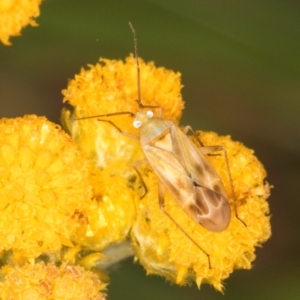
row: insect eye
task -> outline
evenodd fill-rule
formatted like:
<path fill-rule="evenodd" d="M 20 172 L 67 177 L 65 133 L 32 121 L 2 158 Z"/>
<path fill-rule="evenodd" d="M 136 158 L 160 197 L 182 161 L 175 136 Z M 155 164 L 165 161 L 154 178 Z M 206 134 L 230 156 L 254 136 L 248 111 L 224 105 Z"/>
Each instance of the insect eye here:
<path fill-rule="evenodd" d="M 146 114 L 148 118 L 152 118 L 154 114 L 151 110 L 147 110 L 149 111 L 146 111 Z"/>
<path fill-rule="evenodd" d="M 133 123 L 133 127 L 135 128 L 139 128 L 141 126 L 142 122 L 138 120 L 134 120 Z"/>

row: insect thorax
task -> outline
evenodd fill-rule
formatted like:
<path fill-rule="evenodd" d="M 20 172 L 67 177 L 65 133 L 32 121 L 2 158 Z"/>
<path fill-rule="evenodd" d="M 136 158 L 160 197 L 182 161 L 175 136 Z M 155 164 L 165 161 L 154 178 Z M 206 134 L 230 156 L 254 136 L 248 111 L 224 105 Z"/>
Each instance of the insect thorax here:
<path fill-rule="evenodd" d="M 148 119 L 148 121 L 144 123 L 141 127 L 140 136 L 140 140 L 141 146 L 154 142 L 159 140 L 167 134 L 169 133 L 168 129 L 175 124 L 171 121 L 159 119 Z"/>

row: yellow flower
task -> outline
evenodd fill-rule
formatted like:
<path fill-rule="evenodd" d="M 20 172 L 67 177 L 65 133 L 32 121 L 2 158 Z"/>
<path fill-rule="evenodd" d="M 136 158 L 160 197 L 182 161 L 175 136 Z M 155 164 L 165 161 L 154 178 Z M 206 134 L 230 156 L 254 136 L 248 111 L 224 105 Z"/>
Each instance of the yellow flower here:
<path fill-rule="evenodd" d="M 71 116 L 76 118 L 93 116 L 101 114 L 127 111 L 135 112 L 139 109 L 136 101 L 137 97 L 137 71 L 135 58 L 129 55 L 125 62 L 116 60 L 100 59 L 100 63 L 87 70 L 82 69 L 79 75 L 69 82 L 68 88 L 63 91 L 64 99 L 74 106 L 74 110 L 72 116 L 69 110 L 64 110 L 62 116 L 63 122 L 73 139 L 77 141 L 80 147 L 92 160 L 95 166 L 91 173 L 91 177 L 95 197 L 98 201 L 93 211 L 90 215 L 90 223 L 88 233 L 80 235 L 79 243 L 93 249 L 101 249 L 114 242 L 120 242 L 127 237 L 135 218 L 135 207 L 139 197 L 132 188 L 137 180 L 135 172 L 132 168 L 132 162 L 144 158 L 138 141 L 120 134 L 111 124 L 99 121 L 95 118 L 83 120 L 70 120 Z M 156 68 L 153 63 L 145 63 L 140 59 L 142 87 L 141 88 L 143 104 L 160 105 L 165 111 L 165 117 L 170 118 L 176 121 L 180 118 L 183 105 L 180 92 L 181 87 L 180 80 L 180 74 L 161 68 Z M 139 133 L 132 125 L 132 117 L 119 115 L 108 118 L 122 130 L 135 134 Z"/>
<path fill-rule="evenodd" d="M 74 112 L 72 117 L 79 118 L 118 112 L 137 112 L 139 109 L 137 102 L 137 73 L 136 62 L 133 56 L 128 56 L 125 62 L 118 60 L 99 59 L 101 64 L 91 65 L 89 70 L 82 69 L 79 75 L 76 75 L 74 79 L 70 81 L 67 89 L 63 91 L 64 101 L 74 106 Z M 136 161 L 138 157 L 143 157 L 138 143 L 131 138 L 121 135 L 112 125 L 105 122 L 100 122 L 95 118 L 77 121 L 71 121 L 69 112 L 63 112 L 63 122 L 74 140 L 78 142 L 81 149 L 95 160 L 95 164 L 100 168 L 105 168 L 109 163 L 114 163 L 119 159 L 125 159 L 130 163 Z M 180 77 L 180 73 L 175 73 L 164 68 L 156 68 L 153 62 L 146 63 L 140 58 L 141 78 L 141 87 L 142 103 L 145 105 L 159 105 L 163 111 L 163 117 L 178 122 L 184 105 L 180 92 L 181 88 Z M 117 115 L 109 118 L 101 118 L 112 122 L 123 131 L 138 135 L 138 131 L 132 125 L 132 118 L 128 116 Z"/>
<path fill-rule="evenodd" d="M 17 256 L 21 262 L 23 257 L 29 259 L 34 259 L 42 253 L 59 251 L 63 245 L 72 247 L 78 230 L 88 225 L 88 212 L 92 203 L 92 190 L 89 179 L 89 164 L 84 154 L 80 152 L 77 146 L 59 126 L 48 121 L 43 117 L 31 115 L 23 118 L 7 119 L 0 119 L 0 210 L 1 214 L 0 223 L 0 251 L 13 250 L 15 259 Z"/>
<path fill-rule="evenodd" d="M 12 36 L 16 36 L 20 35 L 22 28 L 28 25 L 37 26 L 37 24 L 34 19 L 39 16 L 39 7 L 42 0 L 0 0 L 0 39 L 4 45 L 10 45 L 9 38 Z"/>
<path fill-rule="evenodd" d="M 132 235 L 138 258 L 149 273 L 159 274 L 164 276 L 180 285 L 195 281 L 199 288 L 202 282 L 211 283 L 217 290 L 222 291 L 222 280 L 228 277 L 231 272 L 237 268 L 249 269 L 255 257 L 255 247 L 259 246 L 269 238 L 271 234 L 268 203 L 266 201 L 269 195 L 269 185 L 264 183 L 266 173 L 262 165 L 253 154 L 253 150 L 248 149 L 240 143 L 232 141 L 229 136 L 220 136 L 211 132 L 197 132 L 204 145 L 221 145 L 226 148 L 236 197 L 238 217 L 244 221 L 247 226 L 237 219 L 234 212 L 234 204 L 227 170 L 225 162 L 224 155 L 214 156 L 207 156 L 221 178 L 227 192 L 232 210 L 231 222 L 227 229 L 221 232 L 210 232 L 189 218 L 173 199 L 166 194 L 165 205 L 166 210 L 198 245 L 209 254 L 211 263 L 210 269 L 207 256 L 179 230 L 176 226 L 159 208 L 157 194 L 157 177 L 150 171 L 144 179 L 149 190 L 148 194 L 141 200 L 138 212 L 137 220 L 133 226 Z"/>
<path fill-rule="evenodd" d="M 139 199 L 133 189 L 129 187 L 127 180 L 123 177 L 117 174 L 114 169 L 120 167 L 122 162 L 113 167 L 104 169 L 106 171 L 101 171 L 94 167 L 91 168 L 90 182 L 93 186 L 93 192 L 95 201 L 89 206 L 88 215 L 88 222 L 87 227 L 83 227 L 78 230 L 74 241 L 80 245 L 95 251 L 99 251 L 111 245 L 112 244 L 121 242 L 127 238 L 135 218 L 136 209 L 135 208 L 135 202 Z"/>
<path fill-rule="evenodd" d="M 0 300 L 8 300 L 12 299 L 17 300 L 23 300 L 27 299 L 34 300 L 44 300 L 48 299 L 63 300 L 80 300 L 84 299 L 97 300 L 106 300 L 106 295 L 102 293 L 105 290 L 106 284 L 102 283 L 95 274 L 79 266 L 63 264 L 59 267 L 58 267 L 53 264 L 44 265 L 42 262 L 37 264 L 26 264 L 21 267 L 16 267 L 6 266 L 2 268 L 2 274 L 3 278 L 0 284 Z"/>
<path fill-rule="evenodd" d="M 131 234 L 138 258 L 148 272 L 162 275 L 181 285 L 195 280 L 199 288 L 202 282 L 209 282 L 218 290 L 222 291 L 222 281 L 236 268 L 250 268 L 255 257 L 254 252 L 255 248 L 268 239 L 271 233 L 266 199 L 269 195 L 268 185 L 263 182 L 266 175 L 265 171 L 253 152 L 237 142 L 231 141 L 229 137 L 219 137 L 213 133 L 200 133 L 200 138 L 205 145 L 222 145 L 227 149 L 237 203 L 238 217 L 248 225 L 246 226 L 235 216 L 233 200 L 224 155 L 208 157 L 224 183 L 232 210 L 231 222 L 227 229 L 222 232 L 211 232 L 192 221 L 170 196 L 166 194 L 166 210 L 201 248 L 209 254 L 211 265 L 209 269 L 208 256 L 188 238 L 176 226 L 159 208 L 158 197 L 158 178 L 146 164 L 138 168 L 149 191 L 143 199 L 136 201 L 141 195 L 141 186 L 139 178 L 132 168 L 133 163 L 144 158 L 140 143 L 136 140 L 124 135 L 118 131 L 139 135 L 138 130 L 132 128 L 132 116 L 119 114 L 109 117 L 87 118 L 91 116 L 122 112 L 130 112 L 134 114 L 140 110 L 137 104 L 136 62 L 131 55 L 125 63 L 121 61 L 101 60 L 102 64 L 90 66 L 90 70 L 84 70 L 71 81 L 67 89 L 63 91 L 65 98 L 74 107 L 73 111 L 63 110 L 63 122 L 73 138 L 78 142 L 80 147 L 95 163 L 94 180 L 94 191 L 101 181 L 111 193 L 108 204 L 103 203 L 102 212 L 109 227 L 114 228 L 116 220 L 123 217 L 131 221 L 132 213 L 125 204 L 130 202 L 124 194 L 134 191 L 136 196 L 133 200 L 137 208 L 136 219 L 129 223 L 126 230 L 133 226 Z M 143 105 L 161 107 L 163 114 L 162 118 L 177 123 L 184 105 L 180 93 L 180 74 L 155 67 L 153 63 L 146 65 L 141 59 L 141 99 Z M 118 219 L 114 217 L 115 210 L 119 212 Z M 97 120 L 110 120 L 111 123 Z M 108 211 L 113 212 L 109 216 Z M 85 118 L 80 120 L 74 118 Z"/>

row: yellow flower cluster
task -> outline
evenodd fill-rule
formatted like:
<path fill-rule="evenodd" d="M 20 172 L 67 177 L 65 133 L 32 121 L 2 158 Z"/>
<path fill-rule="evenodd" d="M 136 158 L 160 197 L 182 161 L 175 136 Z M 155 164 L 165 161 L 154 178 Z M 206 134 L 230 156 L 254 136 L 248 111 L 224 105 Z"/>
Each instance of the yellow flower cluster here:
<path fill-rule="evenodd" d="M 124 132 L 138 136 L 138 131 L 132 128 L 132 118 L 127 112 L 137 113 L 140 109 L 137 103 L 137 81 L 136 62 L 130 55 L 125 62 L 113 60 L 101 59 L 100 63 L 81 71 L 63 92 L 66 100 L 74 107 L 73 111 L 63 110 L 63 122 L 73 138 L 78 142 L 79 146 L 93 161 L 95 166 L 93 187 L 95 191 L 104 178 L 112 181 L 104 181 L 111 193 L 108 204 L 103 203 L 103 215 L 111 228 L 117 228 L 116 220 L 123 217 L 132 220 L 128 227 L 120 226 L 119 231 L 125 234 L 132 225 L 132 239 L 135 246 L 137 257 L 149 273 L 159 274 L 181 285 L 195 280 L 199 288 L 202 282 L 209 282 L 218 290 L 222 291 L 222 281 L 236 268 L 249 269 L 255 257 L 255 248 L 268 239 L 271 233 L 266 199 L 269 195 L 269 186 L 263 182 L 266 176 L 264 168 L 251 151 L 238 142 L 234 142 L 228 137 L 220 137 L 213 133 L 198 133 L 204 145 L 222 145 L 227 149 L 231 173 L 237 201 L 234 203 L 227 170 L 224 155 L 208 157 L 224 184 L 232 210 L 230 226 L 222 232 L 211 232 L 192 221 L 167 193 L 165 201 L 166 210 L 201 248 L 197 247 L 159 208 L 157 187 L 158 181 L 156 174 L 145 164 L 139 168 L 148 190 L 146 196 L 140 200 L 135 200 L 142 195 L 140 181 L 137 175 L 132 169 L 133 162 L 143 159 L 142 150 L 138 141 L 128 136 L 124 136 Z M 184 106 L 180 93 L 180 74 L 156 67 L 151 63 L 146 64 L 140 58 L 141 74 L 141 103 L 146 106 L 160 106 L 163 112 L 163 119 L 173 120 L 177 124 Z M 137 209 L 136 218 L 132 219 L 132 212 L 128 206 L 129 198 L 122 199 L 123 195 L 128 192 L 133 193 L 132 200 Z M 212 268 L 209 268 L 208 259 L 201 249 L 209 254 Z M 235 216 L 235 206 L 239 218 L 245 222 L 246 226 Z M 113 217 L 117 210 L 119 217 Z M 104 114 L 115 114 L 108 116 Z"/>
<path fill-rule="evenodd" d="M 99 291 L 105 290 L 106 285 L 99 280 L 97 275 L 78 266 L 63 264 L 59 267 L 58 267 L 53 264 L 44 265 L 43 263 L 32 264 L 26 264 L 21 267 L 15 267 L 7 266 L 2 269 L 2 280 L 0 283 L 0 300 L 22 300 L 26 299 L 35 300 L 45 300 L 49 299 L 62 300 L 80 300 L 84 299 L 97 300 L 105 300 L 107 296 Z"/>
<path fill-rule="evenodd" d="M 211 132 L 198 132 L 199 139 L 206 145 L 222 145 L 226 148 L 229 158 L 230 169 L 235 190 L 238 217 L 245 222 L 247 227 L 235 216 L 234 203 L 227 170 L 224 155 L 212 156 L 207 157 L 220 176 L 227 192 L 232 210 L 231 222 L 228 228 L 221 232 L 211 232 L 205 229 L 187 216 L 172 198 L 167 195 L 165 201 L 166 210 L 188 234 L 210 257 L 211 265 L 210 269 L 207 256 L 181 232 L 171 220 L 159 209 L 157 197 L 157 177 L 152 173 L 144 177 L 149 192 L 140 202 L 137 219 L 133 227 L 132 235 L 136 248 L 138 257 L 148 272 L 162 275 L 181 285 L 195 280 L 199 288 L 202 282 L 209 282 L 218 290 L 222 291 L 222 280 L 228 277 L 235 268 L 249 269 L 254 258 L 255 246 L 259 246 L 269 238 L 271 233 L 269 219 L 269 211 L 267 202 L 265 201 L 268 196 L 268 185 L 264 185 L 263 180 L 267 176 L 262 165 L 253 154 L 253 151 L 247 148 L 240 143 L 232 141 L 229 136 L 223 137 Z"/>
<path fill-rule="evenodd" d="M 20 35 L 22 28 L 28 25 L 37 26 L 37 24 L 34 19 L 39 16 L 39 7 L 42 0 L 0 0 L 0 41 L 6 45 L 10 45 L 9 37 L 16 36 Z"/>
<path fill-rule="evenodd" d="M 65 126 L 79 146 L 95 164 L 91 176 L 95 198 L 99 206 L 95 209 L 98 213 L 91 217 L 90 226 L 91 231 L 87 232 L 87 236 L 81 235 L 80 243 L 92 248 L 102 249 L 114 242 L 119 242 L 127 237 L 135 218 L 137 202 L 140 196 L 132 190 L 136 183 L 136 174 L 132 168 L 132 162 L 144 158 L 138 141 L 120 134 L 116 128 L 106 122 L 99 121 L 95 118 L 84 120 L 72 120 L 76 118 L 116 112 L 136 112 L 139 108 L 136 101 L 137 97 L 136 62 L 133 56 L 126 57 L 126 62 L 114 60 L 100 59 L 100 63 L 87 70 L 82 69 L 79 75 L 69 82 L 68 88 L 63 91 L 64 101 L 68 101 L 75 108 L 71 116 L 70 111 L 64 110 L 62 117 Z M 166 111 L 166 117 L 176 120 L 180 118 L 183 105 L 180 92 L 180 74 L 169 71 L 163 68 L 156 68 L 152 62 L 147 64 L 140 60 L 143 84 L 141 88 L 144 104 L 159 105 Z M 132 127 L 132 117 L 119 115 L 104 119 L 110 120 L 119 128 L 132 134 L 138 134 L 137 130 Z M 161 85 L 161 78 L 165 78 L 166 84 Z M 99 235 L 107 237 L 99 239 Z"/>
<path fill-rule="evenodd" d="M 52 264 L 36 263 L 44 260 L 59 263 L 63 261 L 84 266 L 90 270 L 103 256 L 97 252 L 82 257 L 81 251 L 85 245 L 76 243 L 84 239 L 90 229 L 90 222 L 94 216 L 97 203 L 93 198 L 91 180 L 91 166 L 85 155 L 78 149 L 77 145 L 60 127 L 44 118 L 33 115 L 29 115 L 22 118 L 8 119 L 0 119 L 0 210 L 1 214 L 0 225 L 0 254 L 2 267 L 1 271 L 0 294 L 0 299 L 101 299 L 105 300 L 105 295 L 100 293 L 105 287 L 96 274 L 85 270 L 79 266 L 63 264 L 59 268 Z"/>
<path fill-rule="evenodd" d="M 79 229 L 87 227 L 89 210 L 92 202 L 92 190 L 89 177 L 89 164 L 84 154 L 78 150 L 77 146 L 59 126 L 48 121 L 43 117 L 37 117 L 33 115 L 22 118 L 0 120 L 0 209 L 1 213 L 0 224 L 0 252 L 12 250 L 17 257 L 33 260 L 44 252 L 57 252 L 64 246 L 72 246 Z"/>

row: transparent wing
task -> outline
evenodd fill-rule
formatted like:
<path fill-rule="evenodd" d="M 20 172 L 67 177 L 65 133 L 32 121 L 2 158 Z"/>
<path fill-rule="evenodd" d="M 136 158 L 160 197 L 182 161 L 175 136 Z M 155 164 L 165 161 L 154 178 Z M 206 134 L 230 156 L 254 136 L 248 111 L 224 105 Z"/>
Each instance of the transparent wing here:
<path fill-rule="evenodd" d="M 157 175 L 162 183 L 168 191 L 187 214 L 191 218 L 210 231 L 222 231 L 227 227 L 230 220 L 230 207 L 228 203 L 225 191 L 221 181 L 217 174 L 205 157 L 190 140 L 187 136 L 176 127 L 171 134 L 167 133 L 166 137 L 159 141 L 153 146 L 148 144 L 143 147 L 145 155 Z"/>

